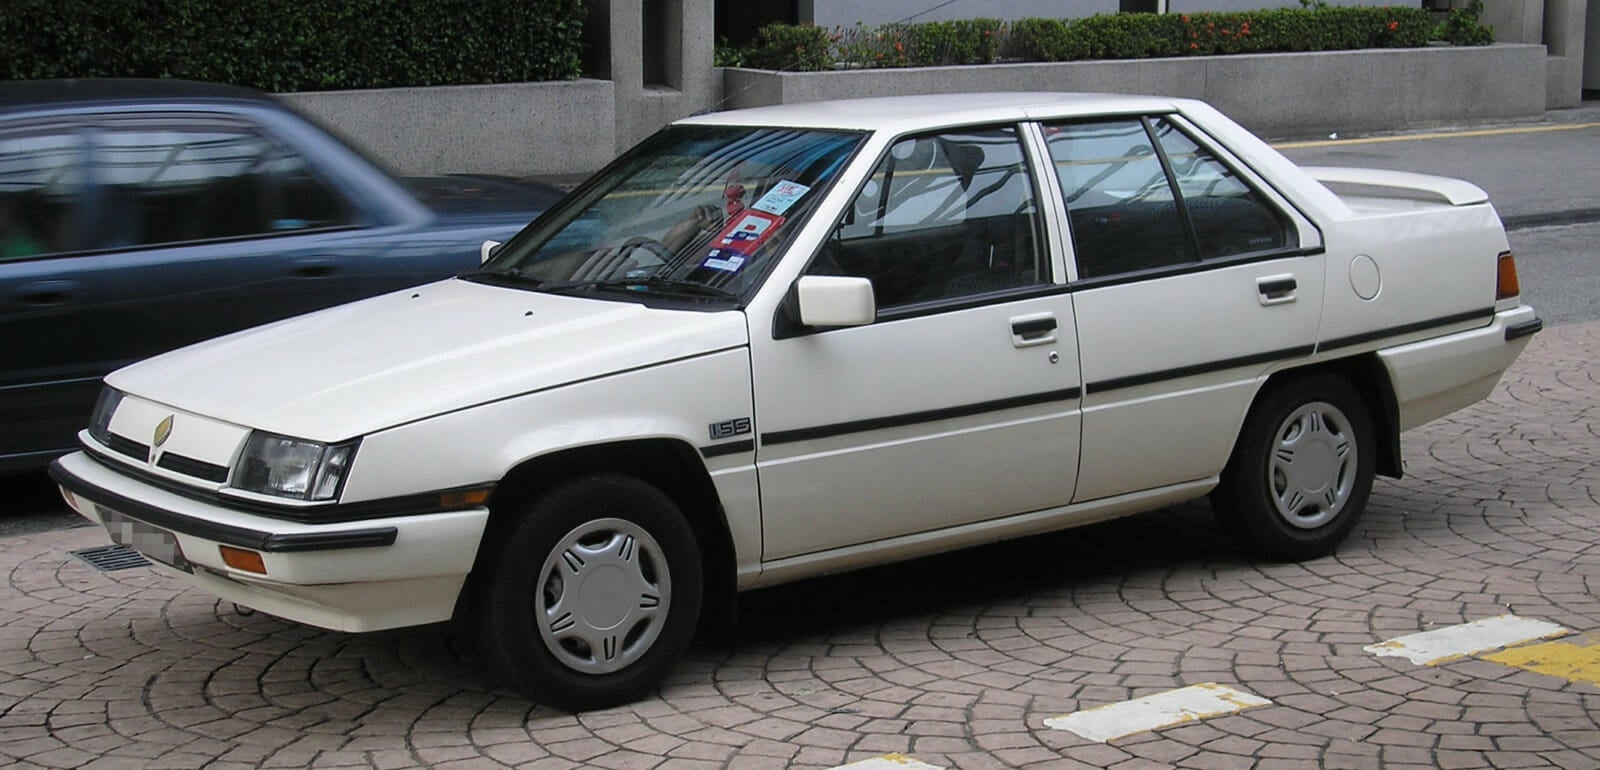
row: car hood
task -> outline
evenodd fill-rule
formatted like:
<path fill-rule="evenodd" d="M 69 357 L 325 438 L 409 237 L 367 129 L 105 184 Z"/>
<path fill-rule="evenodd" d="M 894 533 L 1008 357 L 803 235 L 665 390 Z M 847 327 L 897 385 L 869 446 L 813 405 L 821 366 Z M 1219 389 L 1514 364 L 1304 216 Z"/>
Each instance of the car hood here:
<path fill-rule="evenodd" d="M 392 293 L 217 338 L 134 364 L 110 374 L 107 384 L 132 395 L 203 416 L 299 438 L 336 441 L 458 409 L 583 380 L 744 345 L 748 340 L 743 313 L 650 308 L 636 303 L 551 295 L 454 279 Z"/>

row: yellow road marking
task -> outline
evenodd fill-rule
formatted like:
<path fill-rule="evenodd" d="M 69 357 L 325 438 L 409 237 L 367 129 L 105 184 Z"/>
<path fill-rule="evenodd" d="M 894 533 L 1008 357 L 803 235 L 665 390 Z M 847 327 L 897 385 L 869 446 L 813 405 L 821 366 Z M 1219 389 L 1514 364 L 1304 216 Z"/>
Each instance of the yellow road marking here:
<path fill-rule="evenodd" d="M 1486 660 L 1542 674 L 1554 676 L 1573 681 L 1583 681 L 1600 685 L 1600 639 L 1590 638 L 1581 643 L 1558 641 L 1512 648 L 1480 657 Z"/>
<path fill-rule="evenodd" d="M 1493 136 L 1577 130 L 1600 127 L 1600 122 L 1572 124 L 1517 127 L 1472 130 L 1449 132 L 1435 132 L 1401 135 L 1278 143 L 1271 145 L 1277 149 L 1295 149 L 1426 140 L 1452 138 Z"/>

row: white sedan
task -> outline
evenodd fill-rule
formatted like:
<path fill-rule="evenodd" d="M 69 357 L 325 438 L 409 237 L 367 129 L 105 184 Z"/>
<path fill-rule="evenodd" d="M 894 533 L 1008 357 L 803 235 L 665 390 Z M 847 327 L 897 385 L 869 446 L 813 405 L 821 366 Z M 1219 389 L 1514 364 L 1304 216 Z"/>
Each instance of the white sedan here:
<path fill-rule="evenodd" d="M 504 680 L 535 701 L 581 710 L 645 695 L 684 651 L 700 621 L 726 617 L 739 590 L 1128 515 L 1210 494 L 1219 522 L 1255 557 L 1298 561 L 1330 553 L 1358 522 L 1376 475 L 1401 475 L 1400 432 L 1483 399 L 1541 323 L 1519 297 L 1516 272 L 1498 216 L 1480 188 L 1457 180 L 1385 171 L 1299 168 L 1206 104 L 1181 99 L 1077 94 L 997 94 L 840 101 L 720 113 L 679 121 L 620 158 L 503 246 L 486 243 L 481 271 L 197 344 L 112 373 L 78 451 L 52 466 L 71 506 L 181 579 L 232 602 L 321 627 L 357 632 L 462 618 Z"/>

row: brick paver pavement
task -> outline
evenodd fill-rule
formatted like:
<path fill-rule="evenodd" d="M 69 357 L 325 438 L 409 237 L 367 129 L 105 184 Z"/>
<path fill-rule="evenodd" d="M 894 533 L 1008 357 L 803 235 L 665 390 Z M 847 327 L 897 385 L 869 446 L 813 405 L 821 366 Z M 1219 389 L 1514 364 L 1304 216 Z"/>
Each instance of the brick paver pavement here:
<path fill-rule="evenodd" d="M 1600 323 L 1553 327 L 1538 336 L 1489 402 L 1407 434 L 1408 478 L 1378 482 L 1364 523 L 1337 555 L 1301 565 L 1251 564 L 1217 532 L 1203 503 L 1045 537 L 760 592 L 746 598 L 737 634 L 701 642 L 655 698 L 607 711 L 572 716 L 533 706 L 499 686 L 437 627 L 357 636 L 319 631 L 233 609 L 144 568 L 100 574 L 66 552 L 107 542 L 103 532 L 87 527 L 0 540 L 0 572 L 10 581 L 0 604 L 0 764 L 20 768 L 561 768 L 830 767 L 895 751 L 943 767 L 1181 768 L 1600 768 L 1600 687 L 1469 658 L 1427 667 L 1361 649 L 1397 636 L 1507 613 L 1559 623 L 1578 632 L 1600 632 L 1600 414 Z M 1271 705 L 1101 744 L 1044 726 L 1046 718 L 1200 682 L 1225 683 L 1270 699 Z"/>

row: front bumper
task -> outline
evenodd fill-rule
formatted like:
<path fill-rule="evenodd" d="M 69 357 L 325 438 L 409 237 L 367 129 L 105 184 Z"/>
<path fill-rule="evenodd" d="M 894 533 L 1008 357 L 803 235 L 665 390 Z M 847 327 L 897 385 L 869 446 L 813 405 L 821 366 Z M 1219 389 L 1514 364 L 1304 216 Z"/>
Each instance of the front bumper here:
<path fill-rule="evenodd" d="M 49 475 L 59 484 L 69 505 L 86 519 L 106 527 L 113 539 L 139 549 L 162 570 L 225 600 L 305 624 L 341 631 L 369 631 L 449 620 L 464 581 L 473 564 L 488 517 L 487 508 L 397 516 L 354 523 L 318 524 L 285 521 L 229 508 L 169 492 L 119 472 L 81 451 L 52 462 Z M 221 555 L 224 546 L 259 554 L 265 575 L 230 567 Z"/>

